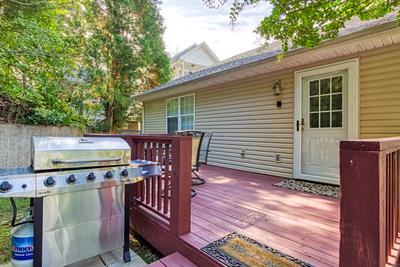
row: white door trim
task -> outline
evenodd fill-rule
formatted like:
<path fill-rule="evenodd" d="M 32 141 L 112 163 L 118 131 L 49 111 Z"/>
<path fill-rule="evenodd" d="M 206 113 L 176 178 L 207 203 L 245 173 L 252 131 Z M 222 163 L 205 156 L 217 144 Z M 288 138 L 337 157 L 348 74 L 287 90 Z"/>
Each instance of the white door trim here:
<path fill-rule="evenodd" d="M 347 133 L 348 139 L 358 139 L 359 123 L 359 61 L 357 57 L 356 59 L 353 59 L 308 69 L 301 70 L 294 73 L 294 124 L 293 128 L 294 134 L 294 164 L 293 168 L 294 172 L 294 178 L 305 179 L 320 182 L 336 184 L 340 183 L 339 179 L 324 177 L 306 175 L 301 173 L 301 132 L 297 132 L 296 125 L 297 120 L 301 121 L 302 115 L 302 79 L 305 77 L 344 70 L 347 70 L 348 74 L 348 84 L 347 118 Z"/>

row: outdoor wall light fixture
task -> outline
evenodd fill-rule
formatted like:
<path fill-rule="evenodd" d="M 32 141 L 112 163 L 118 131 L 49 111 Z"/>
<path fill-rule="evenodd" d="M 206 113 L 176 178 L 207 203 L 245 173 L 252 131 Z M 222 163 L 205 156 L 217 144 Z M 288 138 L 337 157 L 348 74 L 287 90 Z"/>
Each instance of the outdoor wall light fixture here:
<path fill-rule="evenodd" d="M 278 81 L 275 81 L 272 87 L 273 93 L 275 96 L 279 96 L 281 93 L 282 88 L 281 84 L 281 80 L 276 80 Z"/>

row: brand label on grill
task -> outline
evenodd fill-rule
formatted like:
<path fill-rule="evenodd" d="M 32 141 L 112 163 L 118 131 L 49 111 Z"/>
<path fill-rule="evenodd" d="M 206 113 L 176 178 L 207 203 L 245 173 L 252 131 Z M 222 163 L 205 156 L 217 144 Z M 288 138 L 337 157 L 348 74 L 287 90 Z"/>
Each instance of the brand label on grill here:
<path fill-rule="evenodd" d="M 11 255 L 12 259 L 17 260 L 32 260 L 33 258 L 33 250 L 34 252 L 33 245 L 33 237 L 17 237 L 13 236 L 12 239 L 12 244 L 11 251 L 12 251 Z"/>

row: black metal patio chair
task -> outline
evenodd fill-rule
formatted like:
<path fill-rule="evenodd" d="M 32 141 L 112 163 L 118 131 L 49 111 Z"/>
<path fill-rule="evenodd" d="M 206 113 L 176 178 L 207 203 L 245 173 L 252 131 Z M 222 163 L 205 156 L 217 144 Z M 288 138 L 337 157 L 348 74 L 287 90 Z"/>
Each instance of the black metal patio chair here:
<path fill-rule="evenodd" d="M 198 185 L 203 184 L 206 182 L 205 178 L 201 177 L 198 173 L 201 165 L 207 165 L 208 163 L 208 155 L 210 151 L 210 145 L 213 134 L 213 132 L 204 132 L 203 138 L 201 143 L 200 146 L 200 151 L 197 164 L 192 167 L 192 172 L 195 176 L 196 177 L 192 177 L 192 185 Z"/>
<path fill-rule="evenodd" d="M 186 136 L 192 136 L 192 173 L 195 175 L 192 178 L 192 185 L 200 185 L 206 182 L 205 178 L 201 177 L 198 173 L 201 165 L 207 165 L 208 160 L 208 156 L 210 144 L 213 134 L 212 132 L 206 132 L 190 130 L 191 131 L 182 131 L 176 132 L 176 134 Z"/>
<path fill-rule="evenodd" d="M 190 130 L 192 131 L 178 131 L 174 133 L 182 136 L 192 136 L 192 173 L 194 174 L 194 178 L 192 175 L 192 185 L 200 185 L 205 183 L 206 181 L 205 179 L 199 176 L 198 172 L 201 165 L 207 165 L 210 142 L 213 135 L 213 132 L 206 132 L 196 131 Z M 197 195 L 197 192 L 192 188 L 191 196 L 193 197 Z M 165 164 L 163 164 L 163 171 L 165 171 Z M 163 162 L 168 159 L 163 158 Z M 168 185 L 169 189 L 170 189 L 170 184 Z M 163 198 L 165 194 L 165 190 L 163 196 Z M 165 152 L 162 153 L 165 155 Z M 168 165 L 171 167 L 171 164 Z"/>

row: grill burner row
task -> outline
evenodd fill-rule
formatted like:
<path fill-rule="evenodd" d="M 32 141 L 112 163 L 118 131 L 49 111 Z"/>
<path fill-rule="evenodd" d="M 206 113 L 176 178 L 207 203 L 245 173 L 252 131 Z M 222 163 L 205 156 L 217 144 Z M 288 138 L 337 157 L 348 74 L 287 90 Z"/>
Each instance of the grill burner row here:
<path fill-rule="evenodd" d="M 78 169 L 53 172 L 41 172 L 35 173 L 31 167 L 27 167 L 6 169 L 0 169 L 0 197 L 38 197 L 55 194 L 84 190 L 125 183 L 136 182 L 145 176 L 149 176 L 158 171 L 158 165 L 152 162 L 141 160 L 135 160 L 130 162 L 128 166 L 118 166 L 90 169 Z"/>

